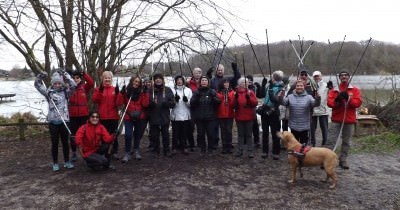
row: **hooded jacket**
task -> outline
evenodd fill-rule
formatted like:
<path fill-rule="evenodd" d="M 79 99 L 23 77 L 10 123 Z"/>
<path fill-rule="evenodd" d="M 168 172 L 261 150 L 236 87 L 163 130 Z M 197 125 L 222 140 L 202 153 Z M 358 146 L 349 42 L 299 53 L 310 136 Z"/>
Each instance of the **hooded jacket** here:
<path fill-rule="evenodd" d="M 192 97 L 190 101 L 191 107 L 192 119 L 197 120 L 215 120 L 218 106 L 221 102 L 217 95 L 215 91 L 209 87 L 201 87 L 196 91 L 194 92 Z"/>
<path fill-rule="evenodd" d="M 68 101 L 70 96 L 75 92 L 76 84 L 68 73 L 65 72 L 63 76 L 60 76 L 58 72 L 55 72 L 52 77 L 52 82 L 60 82 L 59 79 L 64 77 L 69 86 L 62 85 L 60 88 L 56 89 L 53 88 L 53 85 L 46 89 L 45 85 L 43 83 L 41 78 L 37 77 L 34 83 L 34 87 L 44 96 L 48 102 L 48 109 L 47 122 L 54 124 L 62 124 L 64 119 L 65 122 L 69 122 L 70 118 L 68 108 Z M 60 83 L 64 84 L 64 81 Z"/>
<path fill-rule="evenodd" d="M 103 120 L 119 120 L 118 107 L 122 105 L 122 103 L 117 103 L 117 95 L 115 95 L 115 87 L 114 87 L 110 85 L 105 85 L 103 90 L 104 91 L 100 92 L 99 87 L 95 88 L 92 97 L 92 101 L 96 104 L 98 105 L 98 110 L 102 121 Z"/>
<path fill-rule="evenodd" d="M 87 123 L 81 126 L 78 130 L 75 137 L 76 139 L 76 144 L 80 146 L 82 148 L 83 158 L 86 158 L 97 151 L 103 142 L 107 143 L 111 143 L 113 140 L 114 136 L 109 134 L 107 130 L 103 125 L 99 123 L 95 125 L 88 122 Z"/>
<path fill-rule="evenodd" d="M 69 113 L 71 117 L 75 117 L 88 116 L 89 112 L 88 101 L 88 95 L 90 91 L 94 86 L 94 82 L 92 78 L 86 73 L 84 73 L 83 76 L 86 82 L 81 81 L 77 86 L 75 91 L 71 97 L 70 96 L 69 105 Z"/>
<path fill-rule="evenodd" d="M 235 112 L 235 120 L 238 121 L 250 121 L 254 120 L 256 116 L 255 111 L 255 107 L 257 106 L 258 102 L 254 92 L 248 89 L 243 88 L 239 87 L 236 91 L 237 96 L 235 96 L 236 109 Z M 250 97 L 248 100 L 246 97 L 248 93 Z"/>
<path fill-rule="evenodd" d="M 139 119 L 145 119 L 147 118 L 147 114 L 146 110 L 149 106 L 149 95 L 147 92 L 143 91 L 140 89 L 139 97 L 135 98 L 128 95 L 128 92 L 124 94 L 120 94 L 118 95 L 117 104 L 122 104 L 126 106 L 128 103 L 128 107 L 126 109 L 126 113 L 124 117 L 124 120 L 132 120 L 129 114 L 129 112 L 139 111 L 140 113 Z M 129 98 L 131 98 L 130 102 Z"/>
<path fill-rule="evenodd" d="M 360 92 L 358 88 L 351 85 L 348 86 L 347 91 L 346 90 L 347 84 L 341 83 L 338 90 L 336 86 L 336 88 L 329 91 L 328 98 L 328 106 L 332 108 L 332 116 L 331 118 L 332 122 L 342 123 L 345 118 L 344 123 L 354 124 L 357 122 L 356 115 L 356 109 L 360 107 L 362 103 L 361 93 Z M 349 99 L 347 103 L 347 109 L 345 112 L 345 106 L 346 102 L 347 101 L 343 100 L 338 103 L 335 102 L 336 97 L 340 94 L 338 93 L 343 91 L 345 91 L 349 94 Z M 346 111 L 346 116 L 344 116 L 344 115 Z"/>
<path fill-rule="evenodd" d="M 221 102 L 218 107 L 217 117 L 220 118 L 234 118 L 234 96 L 235 92 L 231 89 L 224 89 L 217 92 L 217 95 Z"/>
<path fill-rule="evenodd" d="M 163 85 L 160 87 L 156 87 L 156 85 L 149 90 L 150 98 L 150 102 L 148 110 L 149 118 L 149 123 L 152 125 L 169 125 L 170 119 L 170 109 L 174 107 L 175 106 L 174 95 L 172 91 L 169 87 Z"/>
<path fill-rule="evenodd" d="M 175 106 L 171 111 L 171 115 L 170 117 L 171 121 L 184 121 L 189 120 L 191 119 L 190 106 L 190 101 L 192 97 L 192 93 L 191 89 L 184 86 L 178 86 L 172 90 L 172 91 L 175 97 L 176 93 L 180 98 L 178 102 L 175 101 L 176 105 Z M 184 96 L 189 100 L 186 102 L 183 101 L 183 95 Z"/>

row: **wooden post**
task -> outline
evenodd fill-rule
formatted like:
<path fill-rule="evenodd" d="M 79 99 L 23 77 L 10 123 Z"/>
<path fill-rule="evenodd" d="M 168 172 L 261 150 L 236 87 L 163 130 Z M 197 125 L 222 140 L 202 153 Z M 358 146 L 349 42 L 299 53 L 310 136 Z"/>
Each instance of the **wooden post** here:
<path fill-rule="evenodd" d="M 23 118 L 21 118 L 18 120 L 19 126 L 19 132 L 20 140 L 23 141 L 25 140 L 25 130 L 27 126 L 25 123 Z"/>

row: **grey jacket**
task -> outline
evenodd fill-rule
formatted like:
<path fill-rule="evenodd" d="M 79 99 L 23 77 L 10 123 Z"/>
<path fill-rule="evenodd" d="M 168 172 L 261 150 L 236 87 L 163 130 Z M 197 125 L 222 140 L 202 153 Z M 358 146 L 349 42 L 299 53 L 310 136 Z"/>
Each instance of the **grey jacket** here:
<path fill-rule="evenodd" d="M 320 96 L 315 99 L 305 91 L 301 94 L 297 94 L 296 91 L 293 91 L 293 94 L 288 95 L 287 97 L 282 100 L 282 105 L 289 107 L 290 112 L 289 115 L 289 127 L 294 130 L 301 131 L 310 130 L 310 124 L 311 112 L 314 106 L 319 106 L 320 102 Z"/>
<path fill-rule="evenodd" d="M 76 84 L 68 73 L 65 73 L 64 76 L 67 80 L 68 86 L 63 85 L 60 89 L 55 89 L 51 86 L 46 88 L 42 81 L 41 77 L 37 77 L 34 83 L 35 88 L 44 96 L 48 102 L 48 109 L 47 122 L 54 124 L 63 124 L 62 120 L 69 122 L 68 100 L 75 90 Z"/>

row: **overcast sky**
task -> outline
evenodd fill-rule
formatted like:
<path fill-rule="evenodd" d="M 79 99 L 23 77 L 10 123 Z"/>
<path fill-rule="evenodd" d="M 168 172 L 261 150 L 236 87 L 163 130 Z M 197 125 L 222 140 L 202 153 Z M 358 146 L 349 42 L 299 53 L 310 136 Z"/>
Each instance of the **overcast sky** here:
<path fill-rule="evenodd" d="M 346 41 L 356 41 L 367 40 L 371 37 L 375 40 L 399 44 L 400 42 L 400 27 L 398 27 L 400 18 L 400 0 L 333 0 L 331 1 L 323 0 L 219 0 L 217 2 L 227 5 L 227 9 L 239 15 L 241 19 L 232 21 L 236 30 L 238 33 L 233 35 L 232 39 L 228 45 L 234 45 L 247 44 L 244 33 L 248 33 L 253 43 L 256 44 L 266 43 L 265 29 L 268 29 L 269 42 L 287 41 L 288 39 L 297 40 L 299 35 L 306 40 L 313 40 L 327 43 L 329 38 L 330 42 L 341 41 L 346 34 Z M 15 64 L 24 67 L 24 59 L 18 53 L 1 46 L 0 55 L 0 69 L 10 70 Z M 223 40 L 227 40 L 232 29 L 226 28 L 223 35 Z"/>

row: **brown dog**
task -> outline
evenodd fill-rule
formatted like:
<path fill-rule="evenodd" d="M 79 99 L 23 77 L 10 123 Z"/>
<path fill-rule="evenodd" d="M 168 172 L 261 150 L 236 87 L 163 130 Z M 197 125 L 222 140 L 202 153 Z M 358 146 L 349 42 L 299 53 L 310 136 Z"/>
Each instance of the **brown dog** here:
<path fill-rule="evenodd" d="M 289 153 L 288 156 L 288 160 L 291 167 L 291 178 L 288 183 L 295 183 L 296 171 L 297 167 L 299 167 L 301 176 L 302 176 L 301 169 L 302 166 L 308 167 L 309 166 L 320 166 L 324 168 L 327 175 L 325 182 L 330 178 L 332 179 L 332 185 L 329 186 L 329 188 L 336 188 L 337 178 L 336 172 L 335 170 L 338 163 L 338 159 L 336 154 L 331 149 L 319 147 L 313 147 L 307 152 L 303 158 L 299 158 L 293 153 L 299 150 L 302 146 L 296 139 L 291 132 L 285 131 L 283 132 L 277 132 L 277 136 L 281 138 L 283 144 Z"/>

